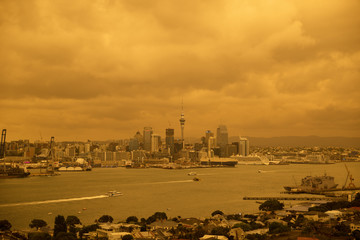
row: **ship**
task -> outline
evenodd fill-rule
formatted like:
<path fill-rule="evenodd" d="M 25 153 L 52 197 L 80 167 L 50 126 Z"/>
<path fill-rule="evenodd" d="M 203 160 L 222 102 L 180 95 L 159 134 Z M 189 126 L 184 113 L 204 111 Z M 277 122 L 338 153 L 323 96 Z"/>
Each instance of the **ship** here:
<path fill-rule="evenodd" d="M 339 184 L 335 184 L 334 177 L 325 175 L 321 176 L 306 176 L 306 177 L 302 179 L 301 184 L 298 186 L 284 186 L 284 188 L 287 192 L 298 193 L 312 193 L 328 191 L 335 190 L 338 185 Z"/>
<path fill-rule="evenodd" d="M 210 141 L 209 139 L 207 150 L 207 152 L 203 150 L 199 152 L 200 156 L 200 165 L 204 166 L 217 167 L 234 167 L 238 162 L 236 159 L 226 158 L 219 157 L 214 155 L 214 153 L 210 146 Z"/>
<path fill-rule="evenodd" d="M 269 160 L 266 156 L 253 155 L 245 156 L 238 155 L 234 155 L 230 157 L 232 159 L 238 161 L 238 164 L 241 165 L 269 165 L 270 161 Z"/>

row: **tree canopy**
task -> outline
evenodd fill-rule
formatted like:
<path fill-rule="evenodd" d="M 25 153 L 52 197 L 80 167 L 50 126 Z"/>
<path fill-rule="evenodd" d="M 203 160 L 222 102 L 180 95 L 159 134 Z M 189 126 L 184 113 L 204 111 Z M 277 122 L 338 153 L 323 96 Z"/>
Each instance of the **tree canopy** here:
<path fill-rule="evenodd" d="M 10 230 L 12 226 L 8 220 L 0 220 L 0 231 L 5 231 Z"/>
<path fill-rule="evenodd" d="M 129 216 L 126 220 L 127 223 L 131 223 L 132 222 L 137 223 L 138 222 L 138 218 L 135 216 Z"/>
<path fill-rule="evenodd" d="M 66 220 L 66 224 L 69 225 L 81 224 L 80 220 L 77 216 L 73 216 L 71 215 L 67 217 Z"/>
<path fill-rule="evenodd" d="M 44 220 L 40 219 L 33 219 L 29 225 L 29 227 L 34 228 L 40 229 L 39 228 L 47 226 L 47 224 Z"/>
<path fill-rule="evenodd" d="M 220 215 L 224 215 L 224 213 L 222 211 L 218 210 L 214 211 L 211 215 L 211 216 Z"/>
<path fill-rule="evenodd" d="M 51 237 L 49 233 L 43 232 L 33 232 L 28 234 L 28 239 L 31 240 L 51 240 Z"/>
<path fill-rule="evenodd" d="M 127 234 L 128 235 L 124 235 L 122 238 L 122 240 L 133 240 L 133 236 L 131 234 Z"/>
<path fill-rule="evenodd" d="M 59 215 L 56 217 L 55 218 L 54 232 L 53 236 L 55 237 L 61 232 L 67 232 L 67 227 L 66 222 L 64 216 L 60 215 Z"/>
<path fill-rule="evenodd" d="M 113 222 L 113 218 L 109 215 L 104 215 L 100 217 L 97 221 L 101 223 L 107 223 L 107 222 L 111 223 Z"/>
<path fill-rule="evenodd" d="M 279 210 L 283 209 L 284 205 L 285 204 L 281 203 L 277 200 L 268 200 L 266 201 L 259 206 L 259 210 L 268 211 L 272 211 Z"/>

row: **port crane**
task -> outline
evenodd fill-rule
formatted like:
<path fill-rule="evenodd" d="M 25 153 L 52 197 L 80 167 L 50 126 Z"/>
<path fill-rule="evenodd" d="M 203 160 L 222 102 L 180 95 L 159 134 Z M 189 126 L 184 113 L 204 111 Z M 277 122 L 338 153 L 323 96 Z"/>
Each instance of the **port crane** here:
<path fill-rule="evenodd" d="M 46 173 L 49 174 L 47 173 L 53 174 L 54 172 L 53 161 L 50 165 L 50 168 L 49 165 L 49 159 L 50 157 L 52 161 L 53 159 L 53 155 L 54 155 L 53 151 L 54 137 L 52 136 L 50 140 L 49 149 L 48 156 L 47 154 L 46 161 Z M 40 169 L 40 174 L 41 172 L 41 167 Z"/>
<path fill-rule="evenodd" d="M 342 188 L 343 189 L 351 189 L 356 188 L 355 184 L 353 183 L 354 179 L 348 168 L 346 164 L 345 163 L 345 167 L 347 172 L 347 176 L 345 182 L 345 183 Z M 349 178 L 350 182 L 346 188 L 346 185 L 348 181 Z"/>

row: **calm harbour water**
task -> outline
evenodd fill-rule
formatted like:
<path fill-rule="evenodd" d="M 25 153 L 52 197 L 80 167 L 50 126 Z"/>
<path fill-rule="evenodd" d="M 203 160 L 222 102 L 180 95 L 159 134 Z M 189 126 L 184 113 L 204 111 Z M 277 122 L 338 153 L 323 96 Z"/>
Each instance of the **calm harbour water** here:
<path fill-rule="evenodd" d="M 33 218 L 42 219 L 53 227 L 55 215 L 77 215 L 84 225 L 92 224 L 94 220 L 105 214 L 111 215 L 115 222 L 123 220 L 132 215 L 146 218 L 158 211 L 165 212 L 168 217 L 180 216 L 185 217 L 209 217 L 214 210 L 219 209 L 226 213 L 249 213 L 258 211 L 258 204 L 254 201 L 243 200 L 243 196 L 280 196 L 284 185 L 295 185 L 295 181 L 299 184 L 302 178 L 308 175 L 322 175 L 326 172 L 329 176 L 335 176 L 335 182 L 342 186 L 345 182 L 347 172 L 343 163 L 323 165 L 310 165 L 306 164 L 292 165 L 249 166 L 239 165 L 234 168 L 211 168 L 179 170 L 107 168 L 96 168 L 89 172 L 63 173 L 59 176 L 49 177 L 32 177 L 21 179 L 0 179 L 0 219 L 8 219 L 15 229 L 26 229 Z M 355 185 L 360 187 L 360 163 L 346 163 L 355 180 Z M 111 190 L 116 190 L 122 192 L 124 196 L 114 197 L 104 197 L 100 196 Z M 193 176 L 188 176 L 188 172 L 196 172 L 201 180 L 197 182 L 192 181 Z M 257 172 L 263 170 L 261 174 Z"/>

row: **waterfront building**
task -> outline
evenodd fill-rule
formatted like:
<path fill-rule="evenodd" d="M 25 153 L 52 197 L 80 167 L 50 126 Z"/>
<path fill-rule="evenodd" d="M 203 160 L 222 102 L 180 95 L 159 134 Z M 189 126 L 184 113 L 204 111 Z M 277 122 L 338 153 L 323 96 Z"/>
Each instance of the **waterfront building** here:
<path fill-rule="evenodd" d="M 171 155 L 174 153 L 174 129 L 170 128 L 167 128 L 166 131 L 166 136 L 165 140 L 166 144 L 166 147 Z"/>
<path fill-rule="evenodd" d="M 153 133 L 152 127 L 144 127 L 143 135 L 144 143 L 144 150 L 149 151 L 150 153 L 151 149 L 151 145 L 152 141 L 151 137 Z"/>

